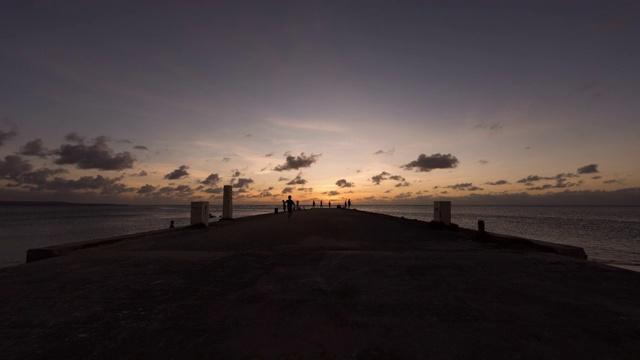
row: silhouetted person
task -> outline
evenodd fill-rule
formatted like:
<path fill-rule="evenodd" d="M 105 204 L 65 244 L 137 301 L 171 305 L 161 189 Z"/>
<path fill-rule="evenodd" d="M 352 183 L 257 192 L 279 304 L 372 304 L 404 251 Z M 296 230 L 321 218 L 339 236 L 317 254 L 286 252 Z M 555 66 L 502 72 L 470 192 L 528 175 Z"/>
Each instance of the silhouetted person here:
<path fill-rule="evenodd" d="M 288 197 L 288 199 L 285 203 L 287 208 L 288 214 L 289 219 L 290 219 L 292 214 L 295 203 L 291 198 L 292 198 L 290 194 Z"/>
<path fill-rule="evenodd" d="M 321 209 L 323 206 L 323 202 L 321 199 L 320 204 Z"/>
<path fill-rule="evenodd" d="M 351 206 L 351 202 L 349 198 L 348 203 L 348 208 L 349 210 Z"/>
<path fill-rule="evenodd" d="M 175 226 L 174 227 L 174 222 L 173 219 L 170 223 L 170 228 L 174 228 Z"/>
<path fill-rule="evenodd" d="M 282 204 L 283 208 L 283 211 L 286 211 L 286 205 L 285 200 L 282 200 L 283 206 Z"/>
<path fill-rule="evenodd" d="M 345 210 L 347 207 L 347 203 L 345 200 L 344 205 Z"/>
<path fill-rule="evenodd" d="M 316 205 L 314 200 L 312 203 L 312 207 L 315 208 L 315 204 Z"/>
<path fill-rule="evenodd" d="M 328 205 L 329 209 L 331 207 L 331 203 L 329 200 Z"/>

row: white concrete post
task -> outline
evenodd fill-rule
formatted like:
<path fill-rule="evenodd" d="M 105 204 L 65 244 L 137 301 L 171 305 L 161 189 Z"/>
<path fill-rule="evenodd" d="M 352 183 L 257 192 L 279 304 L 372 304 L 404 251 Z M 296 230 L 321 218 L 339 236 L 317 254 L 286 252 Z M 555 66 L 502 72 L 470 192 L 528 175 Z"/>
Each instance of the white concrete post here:
<path fill-rule="evenodd" d="M 225 185 L 223 189 L 223 211 L 222 218 L 225 219 L 231 219 L 233 218 L 232 213 L 232 185 Z"/>
<path fill-rule="evenodd" d="M 209 202 L 191 202 L 191 218 L 190 223 L 191 225 L 198 224 L 203 224 L 208 227 Z"/>
<path fill-rule="evenodd" d="M 451 201 L 434 201 L 434 208 L 433 221 L 437 222 L 441 222 L 448 226 L 451 225 Z"/>

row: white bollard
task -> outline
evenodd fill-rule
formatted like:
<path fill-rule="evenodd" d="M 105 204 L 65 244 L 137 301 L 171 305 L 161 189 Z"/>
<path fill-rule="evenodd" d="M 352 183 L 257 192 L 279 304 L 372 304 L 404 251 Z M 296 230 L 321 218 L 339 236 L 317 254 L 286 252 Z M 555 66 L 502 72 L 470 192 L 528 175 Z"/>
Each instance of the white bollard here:
<path fill-rule="evenodd" d="M 191 202 L 191 217 L 190 224 L 192 225 L 199 224 L 203 224 L 208 227 L 209 202 Z"/>
<path fill-rule="evenodd" d="M 437 222 L 441 222 L 448 226 L 451 225 L 451 201 L 434 201 L 434 208 L 433 221 Z"/>

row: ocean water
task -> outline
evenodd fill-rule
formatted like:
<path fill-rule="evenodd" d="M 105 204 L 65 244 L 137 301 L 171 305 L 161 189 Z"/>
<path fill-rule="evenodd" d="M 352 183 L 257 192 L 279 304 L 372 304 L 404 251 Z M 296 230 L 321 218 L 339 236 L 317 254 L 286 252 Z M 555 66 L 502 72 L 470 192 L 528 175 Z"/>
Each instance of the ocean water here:
<path fill-rule="evenodd" d="M 484 220 L 487 231 L 583 247 L 591 260 L 620 265 L 640 265 L 640 206 L 452 206 L 452 221 L 464 228 L 477 229 L 477 220 Z M 176 226 L 189 225 L 190 205 L 176 206 L 77 205 L 0 205 L 0 267 L 25 263 L 27 249 L 169 228 L 170 221 L 174 220 Z M 358 210 L 427 221 L 432 219 L 433 206 L 357 206 Z M 234 218 L 272 213 L 278 204 L 250 206 L 244 205 L 234 206 Z M 212 213 L 219 216 L 222 210 L 212 206 Z"/>

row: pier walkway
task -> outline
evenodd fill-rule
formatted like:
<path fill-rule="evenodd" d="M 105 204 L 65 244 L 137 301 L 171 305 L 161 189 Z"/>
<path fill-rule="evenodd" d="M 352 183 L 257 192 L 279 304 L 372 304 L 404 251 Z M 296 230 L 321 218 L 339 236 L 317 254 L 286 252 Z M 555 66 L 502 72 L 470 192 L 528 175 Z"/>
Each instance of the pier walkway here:
<path fill-rule="evenodd" d="M 289 221 L 286 214 L 271 214 L 215 223 L 208 227 L 191 227 L 132 237 L 121 241 L 23 265 L 0 269 L 0 356 L 4 359 L 140 358 L 241 359 L 538 359 L 542 358 L 633 359 L 640 355 L 640 273 L 519 246 L 473 241 L 473 232 L 428 229 L 424 223 L 351 210 L 317 209 L 295 212 Z"/>

